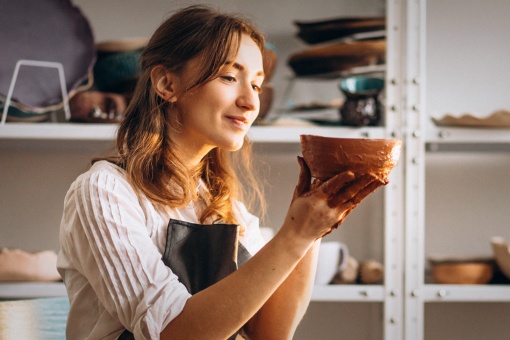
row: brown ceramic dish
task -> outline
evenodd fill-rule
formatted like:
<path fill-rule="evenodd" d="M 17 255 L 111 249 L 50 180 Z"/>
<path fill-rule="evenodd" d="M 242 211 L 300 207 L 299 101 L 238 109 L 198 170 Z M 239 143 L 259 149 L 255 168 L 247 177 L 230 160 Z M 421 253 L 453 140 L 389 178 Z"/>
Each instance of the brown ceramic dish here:
<path fill-rule="evenodd" d="M 371 32 L 385 29 L 386 21 L 384 17 L 343 17 L 328 20 L 314 21 L 310 22 L 300 21 L 295 21 L 294 23 L 299 29 L 297 36 L 307 43 L 314 44 L 341 38 L 349 36 L 358 33 Z"/>
<path fill-rule="evenodd" d="M 313 177 L 318 179 L 324 181 L 343 171 L 352 171 L 356 173 L 371 173 L 379 175 L 383 178 L 386 178 L 399 159 L 401 144 L 401 140 L 371 139 L 347 138 L 337 138 L 309 135 L 301 135 L 301 144 L 303 157 L 309 168 Z"/>
<path fill-rule="evenodd" d="M 332 73 L 337 73 L 350 70 L 355 67 L 360 67 L 378 65 L 383 64 L 385 60 L 386 48 L 386 42 L 383 38 L 374 40 L 358 41 L 346 43 L 334 43 L 324 44 L 307 48 L 290 55 L 287 61 L 288 65 L 292 68 L 296 76 L 323 76 Z"/>
<path fill-rule="evenodd" d="M 487 284 L 492 279 L 493 275 L 494 264 L 492 259 L 483 259 L 429 259 L 431 266 L 431 274 L 434 282 L 440 284 Z"/>

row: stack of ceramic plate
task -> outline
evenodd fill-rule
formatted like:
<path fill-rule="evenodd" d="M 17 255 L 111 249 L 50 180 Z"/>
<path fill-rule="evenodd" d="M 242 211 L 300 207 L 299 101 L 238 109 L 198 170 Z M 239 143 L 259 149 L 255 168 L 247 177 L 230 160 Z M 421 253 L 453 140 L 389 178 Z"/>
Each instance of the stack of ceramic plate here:
<path fill-rule="evenodd" d="M 348 17 L 344 18 L 338 18 L 329 20 L 313 21 L 309 22 L 301 21 L 294 21 L 299 30 L 297 36 L 307 43 L 309 44 L 313 44 L 350 37 L 354 38 L 376 36 L 384 35 L 386 21 L 384 17 Z"/>
<path fill-rule="evenodd" d="M 288 60 L 289 65 L 297 76 L 328 75 L 351 70 L 351 68 L 383 64 L 385 60 L 386 45 L 385 36 L 385 17 L 357 17 L 355 18 L 341 18 L 311 22 L 295 21 L 299 29 L 297 36 L 307 43 L 312 44 L 321 44 L 291 54 Z"/>

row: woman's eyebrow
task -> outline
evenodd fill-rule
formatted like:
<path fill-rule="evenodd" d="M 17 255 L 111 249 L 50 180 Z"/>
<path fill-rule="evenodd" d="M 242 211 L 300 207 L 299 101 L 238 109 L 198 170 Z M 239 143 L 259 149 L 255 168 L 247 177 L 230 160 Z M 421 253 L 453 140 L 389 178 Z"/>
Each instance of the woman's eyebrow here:
<path fill-rule="evenodd" d="M 245 69 L 246 68 L 242 65 L 236 62 L 235 61 L 232 65 L 232 67 L 240 71 L 244 71 Z M 260 76 L 264 77 L 265 75 L 266 74 L 262 71 L 260 71 L 256 73 L 256 76 Z M 230 62 L 226 63 L 226 65 L 227 65 L 231 64 Z"/>

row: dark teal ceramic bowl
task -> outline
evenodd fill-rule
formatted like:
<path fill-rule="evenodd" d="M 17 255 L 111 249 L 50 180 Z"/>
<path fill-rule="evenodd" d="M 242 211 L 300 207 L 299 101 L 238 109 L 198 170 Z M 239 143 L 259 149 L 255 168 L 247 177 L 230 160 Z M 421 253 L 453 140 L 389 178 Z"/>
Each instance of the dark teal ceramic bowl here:
<path fill-rule="evenodd" d="M 108 92 L 123 93 L 129 86 L 131 82 L 135 82 L 139 75 L 139 61 L 142 50 L 114 52 L 98 52 L 98 55 L 96 63 L 94 67 L 94 85 L 99 91 Z"/>
<path fill-rule="evenodd" d="M 40 113 L 29 111 L 22 110 L 14 106 L 10 105 L 7 114 L 6 121 L 11 122 L 42 122 L 50 120 L 50 113 L 48 112 L 44 113 Z M 0 100 L 0 117 L 3 115 L 4 105 L 3 101 Z"/>
<path fill-rule="evenodd" d="M 353 76 L 342 80 L 339 84 L 339 89 L 345 93 L 356 94 L 363 94 L 376 93 L 381 91 L 384 87 L 384 79 L 372 77 L 357 76 Z"/>

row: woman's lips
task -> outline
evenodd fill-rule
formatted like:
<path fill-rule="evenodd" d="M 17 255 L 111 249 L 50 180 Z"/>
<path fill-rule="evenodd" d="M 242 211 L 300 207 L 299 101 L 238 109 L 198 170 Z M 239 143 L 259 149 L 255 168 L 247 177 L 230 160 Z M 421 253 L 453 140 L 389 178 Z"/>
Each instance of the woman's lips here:
<path fill-rule="evenodd" d="M 240 129 L 244 130 L 248 130 L 250 124 L 248 119 L 244 117 L 231 116 L 227 116 L 227 117 L 233 124 L 235 126 Z"/>

